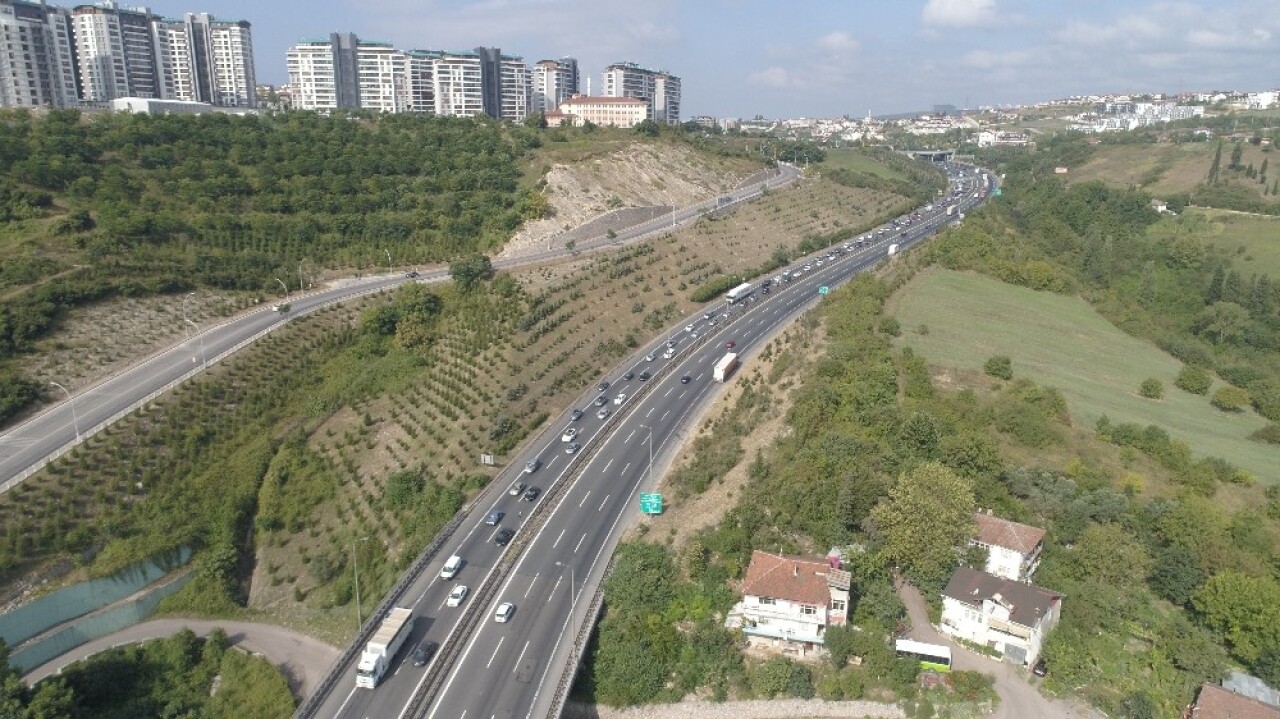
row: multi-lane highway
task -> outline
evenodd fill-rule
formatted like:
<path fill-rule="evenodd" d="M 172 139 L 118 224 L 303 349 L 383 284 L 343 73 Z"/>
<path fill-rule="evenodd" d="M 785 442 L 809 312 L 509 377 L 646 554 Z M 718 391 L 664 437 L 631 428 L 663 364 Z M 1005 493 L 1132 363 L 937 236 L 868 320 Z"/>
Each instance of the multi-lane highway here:
<path fill-rule="evenodd" d="M 118 419 L 172 385 L 297 316 L 335 302 L 395 287 L 411 280 L 401 273 L 353 280 L 336 287 L 289 298 L 290 313 L 273 312 L 269 305 L 222 323 L 82 391 L 75 396 L 0 434 L 0 493 L 7 490 L 85 437 Z M 714 198 L 619 232 L 612 238 L 600 237 L 577 244 L 576 253 L 629 242 L 693 221 L 708 209 L 724 206 L 719 198 Z M 758 196 L 763 187 L 775 188 L 791 182 L 801 174 L 794 166 L 782 165 L 774 177 L 724 194 L 733 204 Z M 571 254 L 564 247 L 494 262 L 497 269 L 509 269 L 556 260 Z M 415 281 L 432 282 L 447 279 L 447 269 L 439 268 L 421 273 Z"/>
<path fill-rule="evenodd" d="M 886 258 L 892 243 L 904 250 L 978 202 L 975 173 L 952 181 L 964 190 L 898 227 L 891 224 L 840 247 L 816 254 L 776 273 L 790 275 L 735 305 L 721 305 L 678 324 L 673 332 L 653 341 L 607 377 L 608 387 L 584 393 L 576 406 L 557 419 L 512 462 L 463 519 L 461 527 L 396 604 L 412 608 L 417 619 L 412 636 L 392 665 L 392 672 L 376 690 L 354 688 L 354 666 L 342 666 L 338 685 L 320 701 L 314 717 L 401 717 L 411 715 L 411 699 L 425 687 L 435 693 L 423 709 L 429 718 L 545 716 L 576 626 L 586 619 L 583 605 L 602 574 L 625 518 L 637 512 L 637 494 L 646 484 L 652 459 L 673 448 L 720 385 L 711 379 L 712 367 L 725 353 L 728 341 L 746 358 L 742 371 L 750 372 L 751 356 L 787 323 L 819 299 L 819 287 L 834 287 Z M 408 662 L 416 643 L 425 639 L 447 647 L 423 668 Z M 465 565 L 453 580 L 441 579 L 440 568 L 451 553 L 463 557 Z M 531 503 L 507 491 L 515 481 L 538 486 L 543 493 Z M 461 583 L 472 591 L 460 607 L 445 606 L 449 591 Z M 509 554 L 492 540 L 503 527 L 518 532 Z M 499 624 L 492 615 L 503 601 L 516 605 L 513 619 Z M 475 596 L 493 571 L 502 580 L 490 597 Z M 547 516 L 526 526 L 536 502 L 553 501 Z M 480 612 L 474 628 L 460 623 L 466 612 Z M 496 510 L 505 514 L 494 527 L 484 519 Z M 529 475 L 522 470 L 534 458 L 542 465 Z M 566 452 L 572 441 L 582 445 L 576 453 Z M 675 343 L 671 358 L 663 357 L 670 343 Z M 577 436 L 564 439 L 571 427 Z"/>

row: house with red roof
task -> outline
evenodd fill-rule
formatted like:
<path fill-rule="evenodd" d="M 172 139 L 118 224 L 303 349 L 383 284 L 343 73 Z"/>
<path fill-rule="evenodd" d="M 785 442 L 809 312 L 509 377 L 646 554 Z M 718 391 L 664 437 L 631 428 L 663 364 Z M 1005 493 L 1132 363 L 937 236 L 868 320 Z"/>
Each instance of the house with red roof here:
<path fill-rule="evenodd" d="M 1016 581 L 1029 582 L 1040 560 L 1046 530 L 993 516 L 988 509 L 986 513 L 979 511 L 975 517 L 978 528 L 978 534 L 969 545 L 985 548 L 988 553 L 985 569 L 987 573 Z"/>
<path fill-rule="evenodd" d="M 1196 700 L 1186 715 L 1190 719 L 1280 719 L 1280 707 L 1266 703 L 1256 698 L 1241 694 L 1211 683 L 1204 683 Z"/>
<path fill-rule="evenodd" d="M 726 626 L 741 628 L 751 645 L 778 648 L 788 652 L 804 655 L 821 647 L 826 627 L 846 624 L 849 606 L 851 577 L 849 572 L 839 568 L 839 558 L 815 559 L 757 551 L 753 553 L 743 584 L 743 599 L 730 613 Z"/>

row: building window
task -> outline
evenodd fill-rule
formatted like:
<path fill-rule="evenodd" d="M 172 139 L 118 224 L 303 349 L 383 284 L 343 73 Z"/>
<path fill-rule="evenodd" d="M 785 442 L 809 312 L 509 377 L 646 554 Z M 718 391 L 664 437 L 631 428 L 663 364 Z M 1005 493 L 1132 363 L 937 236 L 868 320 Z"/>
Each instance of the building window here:
<path fill-rule="evenodd" d="M 775 599 L 768 597 L 759 597 L 759 604 L 761 605 L 772 606 L 776 604 Z"/>
<path fill-rule="evenodd" d="M 800 614 L 808 616 L 813 616 L 817 614 L 817 609 L 815 606 L 807 605 L 801 605 L 800 610 Z"/>
<path fill-rule="evenodd" d="M 833 599 L 831 602 L 831 610 L 838 612 L 844 612 L 846 609 L 846 604 L 845 600 L 837 599 Z"/>

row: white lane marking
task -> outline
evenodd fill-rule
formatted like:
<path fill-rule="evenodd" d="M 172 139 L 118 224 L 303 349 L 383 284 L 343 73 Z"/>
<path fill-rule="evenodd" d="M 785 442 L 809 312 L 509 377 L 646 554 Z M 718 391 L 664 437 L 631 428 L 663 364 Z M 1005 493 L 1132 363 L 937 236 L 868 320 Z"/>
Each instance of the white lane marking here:
<path fill-rule="evenodd" d="M 630 466 L 630 462 L 621 470 L 620 474 L 625 475 Z"/>
<path fill-rule="evenodd" d="M 592 490 L 588 490 L 584 495 L 579 505 L 580 509 L 585 503 L 585 501 L 589 496 Z"/>
<path fill-rule="evenodd" d="M 353 688 L 341 705 L 339 709 L 335 715 L 335 719 L 339 718 L 343 713 L 343 711 L 354 695 L 358 689 L 353 687 Z"/>
<path fill-rule="evenodd" d="M 655 407 L 651 407 L 645 416 L 647 418 L 651 416 L 653 411 L 657 408 Z"/>
<path fill-rule="evenodd" d="M 584 533 L 572 552 L 576 554 L 580 548 L 584 540 L 585 540 L 588 534 Z"/>
<path fill-rule="evenodd" d="M 523 657 L 530 645 L 530 641 L 526 641 L 526 643 L 524 647 L 519 654 L 515 663 L 515 668 L 513 669 L 513 673 L 517 672 L 521 661 Z"/>
<path fill-rule="evenodd" d="M 669 410 L 663 414 L 659 421 L 665 421 L 667 417 L 670 413 L 670 410 Z"/>
<path fill-rule="evenodd" d="M 609 468 L 612 464 L 614 460 L 614 458 L 610 458 L 603 469 L 602 472 L 607 472 Z"/>
<path fill-rule="evenodd" d="M 486 665 L 486 669 L 490 668 L 502 644 L 506 637 L 501 637 L 489 661 Z"/>
<path fill-rule="evenodd" d="M 670 393 L 674 390 L 674 387 L 672 387 L 667 390 L 667 392 L 663 395 L 665 399 L 667 397 L 671 394 Z"/>
<path fill-rule="evenodd" d="M 559 587 L 564 580 L 564 575 L 558 577 L 555 584 L 548 594 L 547 603 L 549 603 L 557 597 L 557 591 Z"/>
<path fill-rule="evenodd" d="M 560 534 L 553 545 L 553 550 L 557 545 L 558 547 L 558 543 L 563 537 L 566 530 L 562 530 Z"/>
<path fill-rule="evenodd" d="M 685 391 L 682 391 L 679 397 L 681 400 L 687 394 L 687 390 L 683 390 Z"/>
<path fill-rule="evenodd" d="M 553 465 L 560 455 L 556 454 L 546 463 L 549 470 L 552 464 Z"/>
<path fill-rule="evenodd" d="M 628 443 L 634 435 L 636 430 L 633 429 L 631 433 L 629 433 L 627 437 L 624 441 L 624 443 Z"/>
<path fill-rule="evenodd" d="M 539 575 L 535 574 L 531 580 L 528 588 L 522 597 L 527 598 L 529 594 L 537 580 Z"/>
<path fill-rule="evenodd" d="M 604 507 L 608 500 L 611 495 L 606 495 L 606 496 L 602 502 L 598 511 L 603 511 Z"/>

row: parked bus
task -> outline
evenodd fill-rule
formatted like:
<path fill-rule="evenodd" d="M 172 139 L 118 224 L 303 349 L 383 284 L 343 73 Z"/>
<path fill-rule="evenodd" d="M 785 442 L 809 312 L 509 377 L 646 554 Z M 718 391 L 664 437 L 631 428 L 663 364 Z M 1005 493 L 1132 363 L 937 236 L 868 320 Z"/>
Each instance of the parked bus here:
<path fill-rule="evenodd" d="M 947 646 L 924 643 L 906 639 L 897 639 L 896 644 L 896 649 L 898 656 L 914 658 L 922 669 L 929 669 L 942 672 L 950 672 L 952 665 L 952 656 L 951 649 Z"/>

